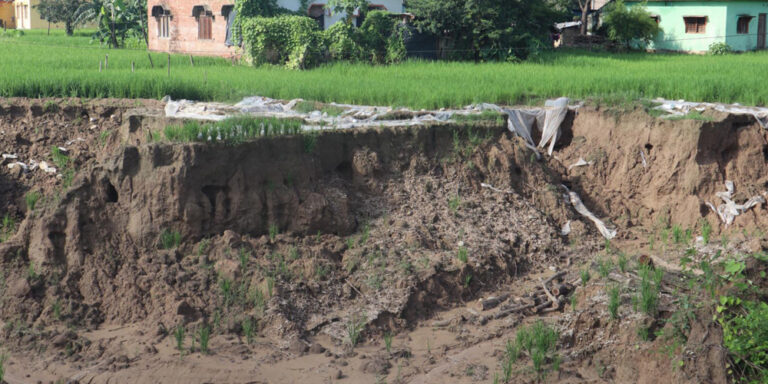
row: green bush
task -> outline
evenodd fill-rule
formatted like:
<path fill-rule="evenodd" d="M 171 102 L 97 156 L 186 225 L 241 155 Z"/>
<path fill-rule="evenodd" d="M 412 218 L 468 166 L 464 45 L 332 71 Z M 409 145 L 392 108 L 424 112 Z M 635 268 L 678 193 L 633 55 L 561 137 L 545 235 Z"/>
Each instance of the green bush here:
<path fill-rule="evenodd" d="M 650 43 L 661 30 L 655 20 L 651 18 L 651 14 L 646 9 L 644 5 L 639 5 L 627 6 L 623 0 L 618 0 L 611 4 L 605 13 L 604 22 L 607 28 L 609 38 L 630 48 L 634 44 L 646 45 Z"/>
<path fill-rule="evenodd" d="M 359 43 L 359 35 L 357 29 L 350 24 L 340 22 L 333 25 L 325 31 L 325 40 L 328 50 L 329 58 L 334 61 L 357 61 L 361 59 L 363 54 L 363 49 Z"/>
<path fill-rule="evenodd" d="M 279 16 L 271 18 L 258 17 L 244 20 L 242 24 L 242 32 L 246 59 L 255 64 L 272 64 L 283 65 L 291 69 L 307 69 L 318 65 L 323 57 L 324 46 L 322 33 L 313 19 L 301 16 Z"/>
<path fill-rule="evenodd" d="M 724 55 L 729 54 L 733 52 L 733 50 L 731 46 L 724 42 L 717 42 L 709 45 L 708 50 L 708 55 Z"/>
<path fill-rule="evenodd" d="M 359 30 L 361 42 L 365 50 L 366 59 L 374 63 L 379 64 L 386 62 L 388 44 L 389 38 L 393 33 L 395 29 L 395 21 L 389 17 L 388 13 L 384 11 L 372 11 L 367 15 L 365 20 Z"/>

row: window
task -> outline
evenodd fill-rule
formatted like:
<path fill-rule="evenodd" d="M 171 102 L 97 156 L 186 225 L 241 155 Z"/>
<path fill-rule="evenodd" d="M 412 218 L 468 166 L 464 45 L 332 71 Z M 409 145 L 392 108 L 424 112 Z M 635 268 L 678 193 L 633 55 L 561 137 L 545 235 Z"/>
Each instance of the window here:
<path fill-rule="evenodd" d="M 653 15 L 652 14 L 651 19 L 655 21 L 656 24 L 659 24 L 660 22 L 660 16 L 658 15 Z"/>
<path fill-rule="evenodd" d="M 308 9 L 308 16 L 316 21 L 321 29 L 325 29 L 325 9 L 323 4 L 312 4 Z"/>
<path fill-rule="evenodd" d="M 689 17 L 684 17 L 685 25 L 685 34 L 702 34 L 706 33 L 707 17 L 703 16 L 691 16 Z"/>
<path fill-rule="evenodd" d="M 161 6 L 156 6 L 152 8 L 152 16 L 155 18 L 157 26 L 157 36 L 161 38 L 169 38 L 170 34 L 170 23 L 171 15 L 170 10 L 165 8 Z"/>
<path fill-rule="evenodd" d="M 741 15 L 738 17 L 737 26 L 737 33 L 740 34 L 749 34 L 749 25 L 753 17 L 748 15 Z"/>
<path fill-rule="evenodd" d="M 213 15 L 210 9 L 206 6 L 195 6 L 193 9 L 193 16 L 197 18 L 198 26 L 198 40 L 212 40 L 212 31 Z"/>

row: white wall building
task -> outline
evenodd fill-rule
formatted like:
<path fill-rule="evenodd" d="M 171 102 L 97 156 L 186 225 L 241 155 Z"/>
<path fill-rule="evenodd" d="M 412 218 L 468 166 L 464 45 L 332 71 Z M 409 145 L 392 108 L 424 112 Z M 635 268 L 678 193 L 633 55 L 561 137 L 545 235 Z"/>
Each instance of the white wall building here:
<path fill-rule="evenodd" d="M 308 7 L 308 16 L 318 21 L 321 26 L 326 29 L 337 22 L 345 19 L 346 15 L 342 13 L 335 13 L 324 7 L 328 0 L 317 0 L 311 2 Z M 384 10 L 393 13 L 404 13 L 404 0 L 371 0 L 369 6 L 369 10 Z M 290 10 L 297 11 L 300 7 L 300 0 L 278 0 L 278 5 Z M 361 21 L 356 22 L 359 25 Z"/>

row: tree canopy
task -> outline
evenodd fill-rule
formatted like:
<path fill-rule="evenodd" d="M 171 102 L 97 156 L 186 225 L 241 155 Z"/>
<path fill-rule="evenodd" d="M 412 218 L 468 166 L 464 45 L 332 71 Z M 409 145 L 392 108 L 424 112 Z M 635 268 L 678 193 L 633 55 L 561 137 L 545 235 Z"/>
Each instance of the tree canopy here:
<path fill-rule="evenodd" d="M 83 0 L 41 0 L 40 3 L 36 6 L 41 18 L 42 19 L 52 24 L 60 23 L 64 24 L 66 34 L 71 36 L 74 32 L 74 30 L 78 23 L 77 20 L 77 10 L 87 1 Z"/>
<path fill-rule="evenodd" d="M 459 58 L 472 58 L 477 61 L 485 59 L 495 59 L 512 57 L 525 58 L 533 50 L 547 41 L 551 26 L 565 16 L 563 11 L 557 7 L 553 7 L 551 2 L 542 0 L 410 0 L 408 3 L 410 12 L 416 16 L 415 24 L 419 29 L 447 39 L 451 43 L 453 56 Z"/>
<path fill-rule="evenodd" d="M 607 29 L 609 38 L 630 48 L 635 43 L 645 46 L 651 42 L 661 30 L 657 23 L 652 17 L 645 7 L 640 5 L 626 6 L 623 0 L 617 0 L 609 6 L 604 17 L 604 23 Z"/>

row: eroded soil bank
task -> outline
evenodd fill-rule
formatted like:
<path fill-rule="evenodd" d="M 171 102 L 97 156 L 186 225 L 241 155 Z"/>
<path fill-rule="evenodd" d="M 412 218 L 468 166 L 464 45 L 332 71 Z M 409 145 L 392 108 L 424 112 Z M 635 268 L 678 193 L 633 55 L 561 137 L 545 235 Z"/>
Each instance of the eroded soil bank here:
<path fill-rule="evenodd" d="M 167 123 L 157 101 L 9 100 L 0 103 L 0 152 L 17 156 L 5 160 L 0 173 L 0 212 L 8 217 L 0 250 L 2 269 L 2 344 L 9 357 L 5 379 L 9 383 L 67 380 L 89 383 L 292 382 L 490 382 L 503 377 L 506 345 L 523 326 L 541 318 L 558 330 L 558 369 L 533 373 L 530 356 L 522 355 L 510 370 L 511 382 L 727 382 L 722 335 L 706 305 L 698 309 L 680 339 L 640 336 L 639 328 L 653 331 L 669 327 L 679 310 L 679 262 L 687 249 L 666 240 L 673 225 L 696 232 L 705 223 L 726 241 L 690 244 L 701 258 L 720 252 L 760 252 L 768 223 L 764 203 L 746 212 L 727 229 L 704 203 L 721 203 L 715 195 L 729 179 L 737 186 L 734 200 L 741 202 L 768 189 L 766 132 L 748 118 L 707 112 L 707 119 L 671 121 L 650 116 L 642 109 L 620 112 L 587 106 L 568 117 L 554 156 L 541 158 L 494 120 L 420 126 L 320 132 L 314 135 L 261 138 L 237 145 L 157 142 L 150 140 Z M 669 267 L 662 284 L 657 317 L 632 309 L 638 273 L 615 268 L 602 276 L 601 263 L 623 256 L 633 263 L 650 258 Z M 609 243 L 565 200 L 562 184 L 579 193 L 587 208 L 617 227 L 619 236 Z M 552 287 L 564 287 L 560 304 L 515 311 L 553 274 Z M 56 173 L 7 167 L 12 161 L 56 163 Z M 607 287 L 623 285 L 617 318 L 609 316 Z M 504 297 L 498 308 L 478 308 L 478 298 Z M 585 282 L 581 272 L 592 267 L 592 278 Z M 582 157 L 588 165 L 571 168 Z M 570 234 L 560 232 L 570 220 Z"/>

